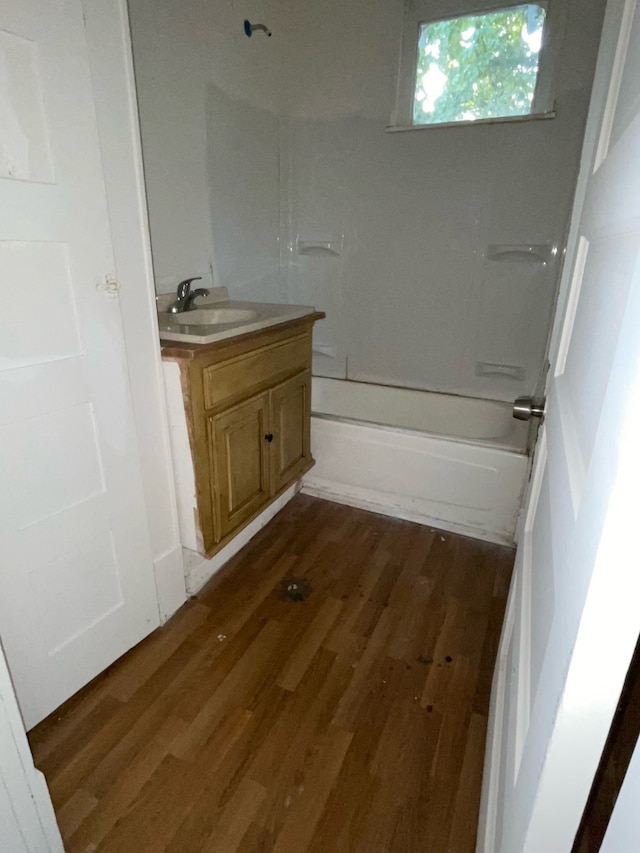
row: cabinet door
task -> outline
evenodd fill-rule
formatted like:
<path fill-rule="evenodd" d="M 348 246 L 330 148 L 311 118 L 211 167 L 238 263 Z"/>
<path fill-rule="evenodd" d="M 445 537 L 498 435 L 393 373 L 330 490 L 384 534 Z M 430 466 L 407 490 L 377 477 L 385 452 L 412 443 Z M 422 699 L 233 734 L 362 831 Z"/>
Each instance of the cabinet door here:
<path fill-rule="evenodd" d="M 310 413 L 311 375 L 310 371 L 304 371 L 273 389 L 271 393 L 271 428 L 273 435 L 272 450 L 271 489 L 274 494 L 309 468 L 312 461 L 310 449 Z"/>
<path fill-rule="evenodd" d="M 269 445 L 267 438 L 269 431 L 269 394 L 265 393 L 222 414 L 209 419 L 210 456 L 212 464 L 213 500 L 216 517 L 216 529 L 215 540 L 218 542 L 249 519 L 269 498 Z"/>

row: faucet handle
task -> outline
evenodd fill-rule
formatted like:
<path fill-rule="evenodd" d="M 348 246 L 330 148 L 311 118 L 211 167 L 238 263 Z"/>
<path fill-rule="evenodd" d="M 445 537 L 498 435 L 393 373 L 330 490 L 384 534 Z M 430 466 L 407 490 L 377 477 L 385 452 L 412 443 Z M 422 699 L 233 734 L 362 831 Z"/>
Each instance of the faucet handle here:
<path fill-rule="evenodd" d="M 177 295 L 179 299 L 183 299 L 189 294 L 192 282 L 196 280 L 201 280 L 202 276 L 195 277 L 189 278 L 180 282 L 177 288 Z"/>

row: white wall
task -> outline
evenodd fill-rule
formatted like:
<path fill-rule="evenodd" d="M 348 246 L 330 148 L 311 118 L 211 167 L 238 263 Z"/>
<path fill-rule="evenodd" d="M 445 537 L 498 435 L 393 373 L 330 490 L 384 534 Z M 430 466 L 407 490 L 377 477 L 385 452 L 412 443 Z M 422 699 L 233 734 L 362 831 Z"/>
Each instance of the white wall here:
<path fill-rule="evenodd" d="M 169 292 L 182 277 L 203 275 L 203 284 L 234 285 L 238 275 L 255 276 L 256 263 L 243 266 L 247 252 L 263 253 L 267 243 L 263 270 L 279 265 L 278 245 L 277 134 L 273 129 L 281 100 L 277 82 L 280 66 L 277 29 L 272 40 L 260 32 L 249 39 L 243 34 L 243 19 L 273 23 L 275 2 L 249 1 L 240 5 L 232 0 L 130 0 L 129 5 L 138 94 L 156 285 L 158 292 Z M 263 185 L 252 181 L 257 163 L 245 158 L 246 172 L 242 168 L 243 152 L 235 151 L 235 143 L 247 133 L 256 140 L 266 116 L 264 145 L 256 144 L 247 154 L 265 158 L 259 170 L 270 175 Z M 234 214 L 244 206 L 248 191 L 267 216 L 249 226 Z M 214 158 L 216 180 L 210 184 L 210 156 Z M 267 236 L 259 236 L 262 226 L 271 231 Z M 222 194 L 210 203 L 211 192 Z M 275 220 L 267 212 L 275 208 Z"/>
<path fill-rule="evenodd" d="M 403 12 L 403 0 L 250 2 L 245 6 L 219 0 L 130 0 L 157 288 L 168 292 L 180 277 L 198 273 L 242 298 L 314 304 L 328 316 L 316 329 L 316 374 L 510 400 L 539 383 L 555 294 L 559 261 L 545 266 L 485 259 L 488 244 L 563 243 L 577 169 L 604 0 L 586 6 L 578 0 L 555 0 L 555 14 L 568 17 L 556 88 L 557 119 L 542 121 L 385 133 L 393 105 Z M 476 375 L 478 363 L 514 365 L 521 378 Z M 332 241 L 336 253 L 298 254 L 297 240 Z M 270 26 L 273 38 L 257 33 L 248 40 L 241 31 L 244 17 Z"/>
<path fill-rule="evenodd" d="M 208 85 L 206 101 L 208 180 L 209 184 L 214 266 L 217 283 L 229 287 L 234 298 L 261 301 L 287 302 L 287 294 L 284 277 L 281 273 L 279 236 L 280 228 L 279 150 L 280 118 L 273 111 L 242 100 L 235 100 L 218 86 Z M 257 34 L 251 41 L 266 37 Z"/>

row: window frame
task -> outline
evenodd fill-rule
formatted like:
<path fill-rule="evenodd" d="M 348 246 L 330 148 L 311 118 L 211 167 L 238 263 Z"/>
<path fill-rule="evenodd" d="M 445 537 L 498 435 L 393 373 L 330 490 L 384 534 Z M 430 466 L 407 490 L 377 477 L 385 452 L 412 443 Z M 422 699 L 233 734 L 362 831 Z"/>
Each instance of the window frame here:
<path fill-rule="evenodd" d="M 456 127 L 500 123 L 509 123 L 554 118 L 554 96 L 556 69 L 566 16 L 566 5 L 552 0 L 533 0 L 546 9 L 544 38 L 540 51 L 535 93 L 531 112 L 520 116 L 507 116 L 463 121 L 417 124 L 413 120 L 413 109 L 415 93 L 420 30 L 423 25 L 470 15 L 479 15 L 527 4 L 511 0 L 500 3 L 493 0 L 428 0 L 405 0 L 401 43 L 395 102 L 388 130 L 430 130 L 435 128 Z"/>

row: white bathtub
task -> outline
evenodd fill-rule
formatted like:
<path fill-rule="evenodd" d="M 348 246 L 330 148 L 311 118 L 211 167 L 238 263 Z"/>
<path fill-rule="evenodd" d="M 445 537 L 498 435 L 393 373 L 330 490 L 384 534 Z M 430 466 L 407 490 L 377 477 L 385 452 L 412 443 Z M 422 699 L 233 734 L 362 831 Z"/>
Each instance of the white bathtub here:
<path fill-rule="evenodd" d="M 340 380 L 314 377 L 312 389 L 312 450 L 317 464 L 303 480 L 303 491 L 335 501 L 504 544 L 512 544 L 528 468 L 527 448 L 528 425 L 511 418 L 511 406 L 505 403 Z"/>

